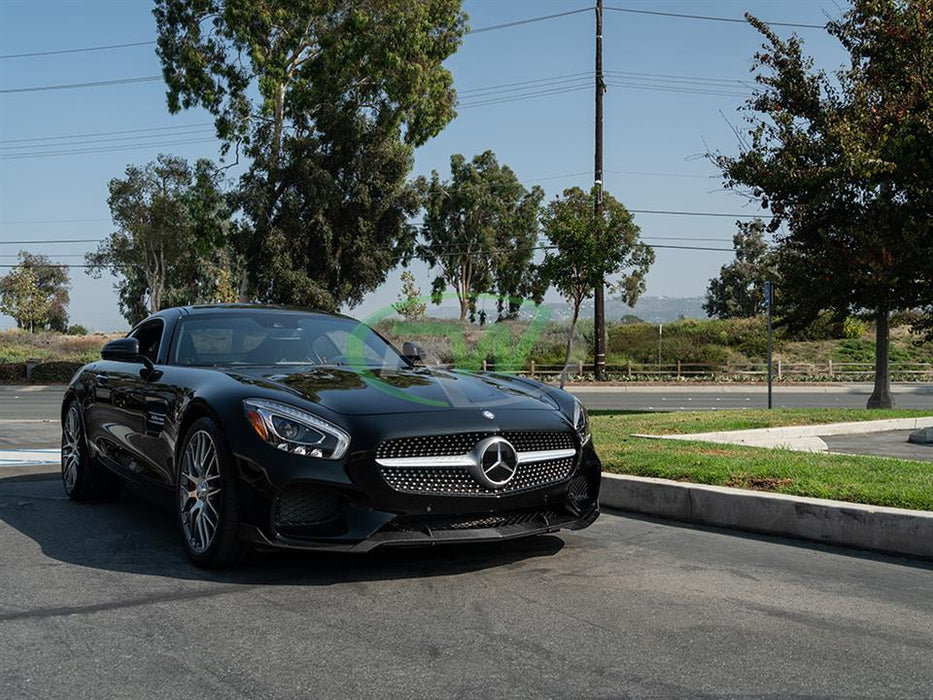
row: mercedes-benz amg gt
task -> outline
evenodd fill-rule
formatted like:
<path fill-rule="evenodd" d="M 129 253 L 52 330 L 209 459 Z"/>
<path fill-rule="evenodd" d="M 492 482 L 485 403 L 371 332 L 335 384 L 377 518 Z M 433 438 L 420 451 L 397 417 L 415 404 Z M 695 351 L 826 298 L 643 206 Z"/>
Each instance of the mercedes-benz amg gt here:
<path fill-rule="evenodd" d="M 101 360 L 81 367 L 66 390 L 62 407 L 62 477 L 67 496 L 78 500 L 110 497 L 128 480 L 170 495 L 180 534 L 190 560 L 207 568 L 232 565 L 252 547 L 365 551 L 382 546 L 494 540 L 586 527 L 597 518 L 601 466 L 593 447 L 586 409 L 573 395 L 527 378 L 423 366 L 420 346 L 406 341 L 401 353 L 368 326 L 343 316 L 256 305 L 222 305 L 165 309 L 139 323 L 126 337 L 106 344 Z"/>

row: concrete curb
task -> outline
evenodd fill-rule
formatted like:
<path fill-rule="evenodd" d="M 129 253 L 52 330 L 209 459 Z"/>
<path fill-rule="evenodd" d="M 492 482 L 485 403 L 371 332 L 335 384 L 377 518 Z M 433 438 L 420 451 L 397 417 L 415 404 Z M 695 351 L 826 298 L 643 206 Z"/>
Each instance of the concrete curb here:
<path fill-rule="evenodd" d="M 933 560 L 933 512 L 874 506 L 822 499 L 801 497 L 627 475 L 603 474 L 600 501 L 603 506 L 631 512 L 674 520 L 802 539 L 828 544 Z"/>

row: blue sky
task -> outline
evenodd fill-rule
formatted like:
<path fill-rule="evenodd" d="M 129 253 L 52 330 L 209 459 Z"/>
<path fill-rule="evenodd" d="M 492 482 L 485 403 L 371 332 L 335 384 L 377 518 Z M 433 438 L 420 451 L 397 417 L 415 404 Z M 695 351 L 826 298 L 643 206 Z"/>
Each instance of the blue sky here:
<path fill-rule="evenodd" d="M 712 84 L 709 79 L 748 80 L 751 58 L 762 41 L 748 25 L 605 12 L 604 69 L 615 72 L 605 100 L 605 187 L 630 208 L 737 213 L 755 213 L 741 197 L 722 190 L 716 171 L 701 155 L 709 149 L 733 153 L 736 147 L 730 124 L 741 125 L 742 85 Z M 45 253 L 63 263 L 77 263 L 92 244 L 6 244 L 12 241 L 66 238 L 99 239 L 112 230 L 106 203 L 108 181 L 131 163 L 145 163 L 164 151 L 191 158 L 218 156 L 206 113 L 195 111 L 168 115 L 161 81 L 88 88 L 0 94 L 0 220 L 0 264 L 12 264 L 19 249 Z M 587 13 L 467 36 L 459 52 L 448 61 L 464 105 L 455 121 L 416 153 L 416 174 L 447 171 L 451 153 L 475 154 L 491 148 L 528 185 L 539 183 L 551 197 L 567 186 L 592 184 L 593 148 L 593 96 L 591 88 L 495 104 L 466 106 L 482 100 L 483 89 L 525 81 L 553 90 L 586 85 L 573 76 L 593 69 L 593 13 Z M 155 40 L 150 2 L 0 0 L 0 51 L 1 55 Z M 0 89 L 155 76 L 161 71 L 151 44 L 116 50 L 0 60 Z M 739 18 L 745 10 L 769 21 L 820 24 L 840 14 L 845 4 L 831 0 L 606 0 L 609 6 Z M 731 253 L 657 249 L 657 260 L 648 277 L 648 296 L 699 296 Z M 646 240 L 659 244 L 690 244 L 663 238 L 708 239 L 698 245 L 728 248 L 735 226 L 732 218 L 635 214 Z M 71 322 L 102 330 L 124 328 L 111 278 L 91 279 L 81 269 L 72 269 Z M 467 0 L 473 28 L 586 7 L 589 0 Z M 797 29 L 819 66 L 834 68 L 845 58 L 837 43 L 821 30 Z M 362 317 L 396 300 L 400 270 L 394 270 L 384 285 L 350 313 Z M 10 141 L 136 129 L 162 130 L 58 141 Z M 671 85 L 713 87 L 715 95 L 644 89 Z M 417 261 L 411 268 L 425 292 L 433 276 Z M 106 146 L 107 152 L 38 155 Z M 684 83 L 643 74 L 704 79 Z M 0 315 L 0 328 L 12 321 Z M 490 92 L 497 97 L 517 94 Z"/>

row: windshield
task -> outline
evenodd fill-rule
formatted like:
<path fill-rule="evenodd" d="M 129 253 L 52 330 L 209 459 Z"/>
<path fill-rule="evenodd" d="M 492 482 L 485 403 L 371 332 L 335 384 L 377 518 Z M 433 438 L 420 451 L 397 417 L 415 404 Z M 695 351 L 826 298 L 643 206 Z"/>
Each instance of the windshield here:
<path fill-rule="evenodd" d="M 389 344 L 368 327 L 354 320 L 310 314 L 258 310 L 190 316 L 182 320 L 174 339 L 171 357 L 173 364 L 191 366 L 271 366 L 281 365 L 360 366 L 370 368 L 401 368 L 409 365 Z"/>

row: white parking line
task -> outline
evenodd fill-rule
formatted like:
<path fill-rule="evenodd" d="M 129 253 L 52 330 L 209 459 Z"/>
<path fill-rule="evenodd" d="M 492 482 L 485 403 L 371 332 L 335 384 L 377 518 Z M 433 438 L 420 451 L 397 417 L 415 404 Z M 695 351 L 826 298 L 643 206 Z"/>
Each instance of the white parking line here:
<path fill-rule="evenodd" d="M 51 448 L 47 449 L 0 450 L 0 468 L 50 464 L 58 464 L 61 460 L 61 453 L 60 448 Z"/>

